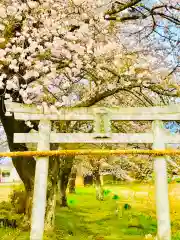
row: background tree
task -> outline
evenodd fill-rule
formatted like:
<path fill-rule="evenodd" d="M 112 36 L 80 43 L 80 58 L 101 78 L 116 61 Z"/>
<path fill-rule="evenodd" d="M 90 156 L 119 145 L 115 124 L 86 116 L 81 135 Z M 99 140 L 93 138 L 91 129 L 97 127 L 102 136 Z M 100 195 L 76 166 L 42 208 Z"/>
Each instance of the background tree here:
<path fill-rule="evenodd" d="M 161 1 L 153 0 L 155 1 L 137 0 L 129 0 L 125 1 L 113 1 L 111 5 L 108 6 L 109 9 L 106 11 L 104 16 L 106 20 L 118 22 L 126 27 L 127 22 L 129 25 L 134 27 L 134 31 L 131 32 L 131 35 L 138 35 L 140 40 L 148 39 L 151 41 L 155 39 L 161 42 L 162 45 L 166 46 L 165 53 L 165 57 L 170 56 L 171 66 L 171 71 L 169 71 L 169 75 L 175 72 L 179 72 L 180 63 L 179 60 L 179 51 L 180 45 L 179 34 L 180 16 L 179 18 L 180 8 L 179 1 L 168 1 L 170 0 Z M 136 31 L 139 25 L 141 23 L 141 27 Z"/>
<path fill-rule="evenodd" d="M 74 165 L 76 164 L 74 164 L 71 169 L 71 171 L 69 179 L 69 193 L 76 193 L 75 186 L 76 188 L 76 181 L 77 171 L 77 167 Z"/>

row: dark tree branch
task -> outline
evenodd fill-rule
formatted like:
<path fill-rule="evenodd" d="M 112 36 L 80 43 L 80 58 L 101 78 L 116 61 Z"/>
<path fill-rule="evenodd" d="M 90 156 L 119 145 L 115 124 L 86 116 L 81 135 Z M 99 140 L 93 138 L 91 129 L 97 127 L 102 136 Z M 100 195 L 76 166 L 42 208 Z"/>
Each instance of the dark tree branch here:
<path fill-rule="evenodd" d="M 135 0 L 131 0 L 133 1 L 129 1 L 125 4 L 120 4 L 120 3 L 116 1 L 116 8 L 114 4 L 113 3 L 111 9 L 105 12 L 104 18 L 107 20 L 113 20 L 122 22 L 127 21 L 135 20 L 139 19 L 143 19 L 154 16 L 158 16 L 171 22 L 178 26 L 179 24 L 180 26 L 180 20 L 179 18 L 174 16 L 174 14 L 167 10 L 169 10 L 170 9 L 178 12 L 180 9 L 179 7 L 174 5 L 173 3 L 168 5 L 166 4 L 162 4 L 155 6 L 154 6 L 151 8 L 148 7 L 143 4 L 142 4 L 140 8 L 145 11 L 147 12 L 145 14 L 144 12 L 139 10 L 139 7 L 136 6 L 137 4 L 141 2 L 142 1 Z M 129 10 L 129 15 L 125 17 L 117 15 L 117 14 L 122 12 L 127 9 Z M 133 12 L 133 15 L 130 13 Z M 156 11 L 159 10 L 161 11 Z"/>
<path fill-rule="evenodd" d="M 117 1 L 114 3 L 118 6 L 116 8 L 114 4 L 113 4 L 111 9 L 106 12 L 107 15 L 113 15 L 123 11 L 131 7 L 132 7 L 141 2 L 141 0 L 132 0 L 130 1 L 125 4 L 121 4 L 121 3 Z"/>

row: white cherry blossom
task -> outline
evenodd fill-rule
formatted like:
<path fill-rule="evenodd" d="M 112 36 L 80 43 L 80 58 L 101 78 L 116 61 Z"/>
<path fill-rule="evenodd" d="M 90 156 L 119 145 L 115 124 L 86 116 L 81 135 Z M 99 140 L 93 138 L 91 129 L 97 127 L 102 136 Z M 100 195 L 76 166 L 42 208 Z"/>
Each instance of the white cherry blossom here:
<path fill-rule="evenodd" d="M 138 44 L 136 40 L 129 39 L 123 32 L 123 26 L 111 27 L 108 21 L 105 21 L 103 17 L 105 0 L 96 1 L 90 0 L 86 1 L 76 0 L 72 1 L 54 0 L 27 1 L 27 3 L 21 3 L 17 0 L 13 0 L 6 3 L 0 4 L 0 30 L 2 33 L 0 39 L 2 46 L 0 50 L 0 67 L 2 74 L 9 70 L 11 76 L 3 77 L 0 74 L 0 88 L 7 86 L 8 89 L 16 89 L 19 87 L 20 94 L 23 98 L 24 102 L 31 102 L 42 101 L 50 91 L 48 100 L 52 104 L 56 104 L 53 99 L 54 95 L 58 105 L 66 105 L 70 104 L 70 97 L 69 89 L 75 92 L 77 96 L 81 95 L 86 96 L 91 91 L 88 84 L 82 84 L 82 81 L 89 83 L 97 89 L 101 87 L 101 83 L 109 83 L 104 85 L 112 89 L 116 86 L 116 80 L 114 83 L 114 76 L 106 68 L 128 77 L 138 77 L 140 81 L 145 78 L 152 79 L 151 73 L 158 69 L 157 59 L 149 54 L 143 54 L 142 51 L 146 45 Z M 3 35 L 8 24 L 12 24 L 11 17 L 16 25 L 22 26 L 10 36 Z M 159 82 L 164 74 L 162 70 L 157 77 Z M 129 29 L 138 29 L 133 24 L 129 25 Z M 137 53 L 131 54 L 139 49 L 141 53 Z M 132 82 L 127 82 L 128 87 Z M 3 82 L 6 82 L 5 86 Z"/>

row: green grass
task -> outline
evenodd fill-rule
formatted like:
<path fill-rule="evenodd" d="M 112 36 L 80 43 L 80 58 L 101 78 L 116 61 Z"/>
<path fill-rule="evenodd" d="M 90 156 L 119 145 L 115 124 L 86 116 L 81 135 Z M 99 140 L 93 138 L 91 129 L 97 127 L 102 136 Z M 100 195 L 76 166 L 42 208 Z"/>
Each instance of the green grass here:
<path fill-rule="evenodd" d="M 146 234 L 151 234 L 155 236 L 157 229 L 155 213 L 155 207 L 152 191 L 149 186 L 145 185 L 111 186 L 113 185 L 104 187 L 112 191 L 105 197 L 104 201 L 100 202 L 96 200 L 95 191 L 92 187 L 78 188 L 76 194 L 68 195 L 68 200 L 70 208 L 61 208 L 57 205 L 56 214 L 56 220 L 54 232 L 50 232 L 43 238 L 54 240 L 62 239 L 67 240 L 117 240 L 121 239 L 130 240 L 143 240 Z M 180 205 L 178 199 L 178 193 L 177 196 L 173 196 L 174 201 L 171 201 L 171 211 L 173 240 L 180 240 L 180 213 L 179 215 Z M 0 240 L 29 240 L 29 234 L 26 232 L 21 232 L 0 228 Z M 125 194 L 124 196 L 121 192 L 128 189 L 138 191 L 149 191 L 151 197 L 134 196 L 134 200 Z M 133 207 L 129 210 L 122 210 L 124 203 L 128 203 Z M 118 192 L 120 196 L 118 200 L 113 200 L 113 192 Z M 170 187 L 170 191 L 177 189 L 178 185 L 174 185 Z M 116 215 L 116 208 L 120 211 Z"/>

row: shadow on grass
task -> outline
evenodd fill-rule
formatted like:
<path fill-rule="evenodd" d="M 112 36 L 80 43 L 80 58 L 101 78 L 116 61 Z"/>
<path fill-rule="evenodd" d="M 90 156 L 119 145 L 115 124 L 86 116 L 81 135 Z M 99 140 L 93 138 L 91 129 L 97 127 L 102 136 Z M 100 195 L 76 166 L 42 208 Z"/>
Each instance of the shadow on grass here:
<path fill-rule="evenodd" d="M 120 203 L 118 208 L 119 208 L 118 214 L 116 214 L 117 203 L 110 196 L 106 196 L 104 200 L 100 202 L 96 200 L 94 190 L 89 188 L 78 191 L 77 194 L 72 195 L 68 195 L 68 199 L 73 200 L 69 208 L 64 208 L 64 209 L 57 207 L 56 222 L 56 226 L 55 231 L 56 239 L 71 239 L 73 240 L 78 239 L 82 240 L 88 239 L 99 240 L 134 239 L 141 240 L 147 234 L 155 235 L 156 231 L 156 220 L 150 216 L 146 214 L 133 209 L 126 211 L 122 211 L 123 204 Z"/>

